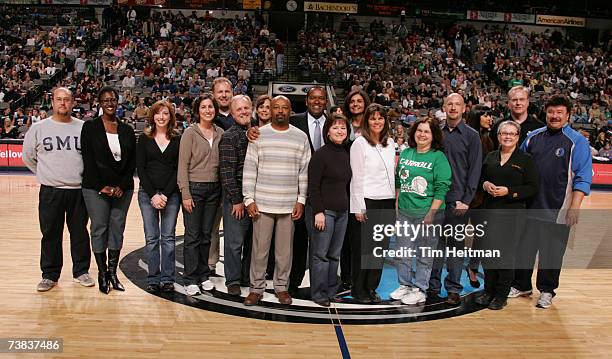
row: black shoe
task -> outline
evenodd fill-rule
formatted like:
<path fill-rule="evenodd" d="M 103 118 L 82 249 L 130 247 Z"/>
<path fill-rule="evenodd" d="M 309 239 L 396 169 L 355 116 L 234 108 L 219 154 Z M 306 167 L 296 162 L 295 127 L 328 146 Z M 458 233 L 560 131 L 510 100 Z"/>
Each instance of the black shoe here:
<path fill-rule="evenodd" d="M 240 286 L 236 284 L 232 284 L 232 285 L 227 286 L 227 293 L 232 296 L 240 296 L 241 294 L 241 290 Z"/>
<path fill-rule="evenodd" d="M 428 289 L 426 291 L 427 298 L 439 298 L 440 291 L 436 290 Z"/>
<path fill-rule="evenodd" d="M 493 298 L 493 296 L 486 293 L 483 293 L 475 299 L 475 303 L 482 306 L 489 306 Z"/>
<path fill-rule="evenodd" d="M 161 289 L 163 292 L 168 293 L 174 292 L 174 283 L 170 282 L 165 282 L 167 283 L 163 283 Z"/>
<path fill-rule="evenodd" d="M 353 300 L 354 303 L 363 304 L 370 304 L 372 303 L 372 299 L 368 296 L 363 296 L 352 294 Z"/>
<path fill-rule="evenodd" d="M 500 310 L 504 308 L 507 304 L 507 301 L 504 299 L 494 298 L 490 303 L 488 306 L 488 309 L 495 310 Z"/>
<path fill-rule="evenodd" d="M 370 293 L 370 297 L 369 295 L 372 304 L 377 304 L 382 303 L 382 299 L 381 298 L 376 292 L 377 291 L 373 291 L 371 292 Z"/>
<path fill-rule="evenodd" d="M 455 293 L 448 293 L 447 300 L 446 298 L 446 303 L 452 305 L 457 305 L 461 303 L 461 298 L 459 294 Z"/>
<path fill-rule="evenodd" d="M 478 271 L 473 271 L 472 269 L 468 268 L 468 276 L 470 284 L 473 288 L 478 288 L 480 287 L 480 283 L 478 280 L 474 281 L 471 280 L 470 273 L 474 273 L 474 276 L 477 278 Z"/>
<path fill-rule="evenodd" d="M 125 291 L 124 286 L 120 282 L 117 276 L 117 267 L 118 267 L 120 251 L 118 250 L 110 250 L 109 248 L 108 252 L 109 256 L 108 261 L 108 269 L 110 276 L 110 281 L 114 290 Z"/>
<path fill-rule="evenodd" d="M 323 300 L 319 301 L 314 301 L 314 303 L 324 307 L 329 307 L 330 305 L 330 301 L 328 300 Z"/>
<path fill-rule="evenodd" d="M 151 283 L 153 284 L 148 284 L 146 291 L 150 293 L 156 293 L 160 291 L 160 285 L 155 283 Z"/>
<path fill-rule="evenodd" d="M 106 252 L 102 252 L 100 253 L 94 253 L 95 260 L 97 264 L 98 268 L 98 287 L 100 292 L 107 294 L 110 292 L 110 285 L 108 280 L 109 278 L 107 274 L 107 263 Z"/>

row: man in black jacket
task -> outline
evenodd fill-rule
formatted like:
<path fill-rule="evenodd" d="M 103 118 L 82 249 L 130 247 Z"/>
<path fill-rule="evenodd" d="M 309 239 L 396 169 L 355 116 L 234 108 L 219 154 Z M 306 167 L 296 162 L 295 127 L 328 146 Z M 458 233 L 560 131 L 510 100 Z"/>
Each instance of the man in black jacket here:
<path fill-rule="evenodd" d="M 498 121 L 491 128 L 491 135 L 490 137 L 496 150 L 499 146 L 497 138 L 497 130 L 500 123 L 504 121 L 509 120 L 516 122 L 521 126 L 519 141 L 520 145 L 526 138 L 529 133 L 534 130 L 545 126 L 545 124 L 539 120 L 533 114 L 529 114 L 528 110 L 529 106 L 529 91 L 523 86 L 513 86 L 508 92 L 508 107 L 510 111 L 509 116 Z"/>

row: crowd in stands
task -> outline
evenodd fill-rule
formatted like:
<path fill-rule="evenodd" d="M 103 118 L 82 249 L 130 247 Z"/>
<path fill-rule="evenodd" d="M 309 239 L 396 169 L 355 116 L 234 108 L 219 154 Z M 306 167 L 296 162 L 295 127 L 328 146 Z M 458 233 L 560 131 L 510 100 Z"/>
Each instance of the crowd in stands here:
<path fill-rule="evenodd" d="M 465 96 L 468 110 L 479 104 L 490 108 L 495 122 L 508 114 L 505 95 L 510 86 L 523 85 L 530 89 L 532 100 L 529 112 L 543 119 L 542 106 L 550 95 L 564 91 L 575 101 L 572 117 L 573 124 L 586 130 L 593 145 L 602 131 L 608 142 L 612 134 L 609 130 L 611 85 L 609 63 L 610 43 L 590 46 L 565 37 L 559 32 L 527 33 L 518 27 L 491 25 L 478 29 L 470 26 L 434 27 L 425 25 L 412 28 L 405 35 L 375 19 L 368 27 L 359 24 L 349 16 L 342 20 L 339 32 L 315 22 L 298 34 L 296 46 L 298 63 L 294 70 L 304 80 L 315 79 L 330 83 L 346 91 L 363 90 L 371 102 L 390 107 L 393 118 L 407 127 L 421 116 L 432 115 L 444 120 L 441 104 L 443 97 L 455 91 Z M 271 33 L 260 15 L 222 20 L 213 18 L 210 14 L 198 17 L 195 11 L 189 17 L 179 12 L 153 12 L 149 18 L 141 18 L 127 9 L 109 8 L 123 23 L 110 31 L 110 39 L 95 51 L 82 51 L 100 36 L 100 27 L 94 22 L 68 27 L 55 26 L 50 31 L 28 21 L 9 8 L 2 26 L 0 69 L 0 103 L 8 104 L 1 109 L 12 118 L 21 138 L 32 120 L 49 108 L 43 102 L 35 115 L 33 107 L 14 105 L 38 82 L 64 69 L 64 78 L 58 84 L 72 89 L 76 97 L 75 115 L 80 118 L 93 118 L 100 110 L 94 95 L 105 83 L 120 89 L 118 116 L 136 122 L 146 118 L 145 108 L 158 99 L 167 99 L 176 105 L 178 121 L 185 128 L 193 118 L 190 110 L 193 99 L 209 88 L 214 77 L 225 76 L 232 82 L 234 94 L 252 95 L 252 86 L 283 74 L 285 44 Z"/>
<path fill-rule="evenodd" d="M 543 119 L 543 105 L 550 95 L 561 92 L 568 93 L 575 103 L 571 121 L 579 127 L 589 127 L 592 142 L 601 130 L 606 128 L 610 119 L 610 96 L 612 88 L 609 54 L 610 44 L 591 47 L 564 37 L 559 32 L 527 33 L 516 27 L 486 26 L 480 30 L 467 26 L 454 26 L 449 29 L 428 27 L 414 28 L 404 38 L 394 33 L 394 29 L 381 30 L 385 26 L 375 19 L 368 30 L 363 27 L 349 25 L 344 32 L 335 32 L 331 29 L 315 27 L 300 33 L 298 37 L 299 71 L 304 78 L 323 78 L 348 92 L 362 90 L 369 95 L 369 101 L 394 108 L 393 115 L 405 125 L 410 125 L 420 116 L 435 114 L 443 121 L 444 113 L 440 111 L 442 99 L 451 92 L 461 93 L 466 99 L 468 110 L 478 104 L 490 107 L 496 121 L 508 114 L 506 91 L 515 85 L 525 85 L 532 95 L 530 112 Z"/>

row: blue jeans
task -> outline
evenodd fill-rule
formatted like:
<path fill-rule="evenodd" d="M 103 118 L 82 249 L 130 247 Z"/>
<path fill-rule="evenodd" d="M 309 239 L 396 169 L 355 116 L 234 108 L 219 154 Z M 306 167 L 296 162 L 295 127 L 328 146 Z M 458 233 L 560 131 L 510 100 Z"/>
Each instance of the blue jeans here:
<path fill-rule="evenodd" d="M 149 196 L 142 188 L 138 193 L 138 200 L 143 220 L 146 244 L 145 248 L 148 268 L 148 284 L 174 283 L 175 263 L 175 233 L 177 218 L 181 203 L 180 192 L 175 192 L 169 197 L 165 208 L 161 210 L 154 208 L 151 204 Z"/>
<path fill-rule="evenodd" d="M 226 280 L 226 286 L 242 283 L 245 284 L 249 282 L 250 261 L 251 253 L 252 231 L 252 222 L 245 208 L 243 212 L 244 217 L 239 220 L 232 216 L 232 204 L 224 194 L 223 205 L 224 252 L 224 269 Z"/>
<path fill-rule="evenodd" d="M 445 263 L 447 268 L 448 273 L 444 281 L 445 287 L 448 293 L 453 293 L 460 294 L 463 289 L 461 282 L 461 277 L 464 266 L 464 262 L 463 258 L 454 256 L 445 258 L 435 258 L 430 279 L 429 286 L 433 292 L 440 292 L 441 288 L 441 273 Z M 453 212 L 455 208 L 455 203 L 447 203 L 445 211 L 445 224 L 449 224 L 453 226 L 468 224 L 469 212 L 461 216 L 457 216 Z M 463 249 L 465 245 L 465 240 L 457 240 L 451 236 L 438 241 L 438 249 L 443 250 L 446 254 L 446 248 L 454 248 Z"/>
<path fill-rule="evenodd" d="M 122 249 L 127 214 L 133 193 L 133 190 L 126 190 L 121 198 L 110 197 L 104 194 L 99 194 L 97 190 L 82 188 L 83 196 L 91 222 L 90 226 L 92 249 L 94 253 L 99 253 L 106 252 L 107 249 L 117 251 Z"/>
<path fill-rule="evenodd" d="M 314 215 L 312 212 L 312 207 L 308 205 L 306 215 L 306 221 L 308 221 L 308 226 L 312 228 L 309 247 L 310 257 L 310 277 L 311 299 L 314 301 L 321 301 L 329 299 L 335 296 L 339 284 L 338 279 L 338 271 L 340 256 L 348 221 L 348 211 L 341 212 L 325 210 L 325 227 L 323 231 L 320 231 L 314 227 Z"/>
<path fill-rule="evenodd" d="M 412 265 L 414 257 L 408 257 L 400 258 L 396 266 L 398 276 L 398 280 L 401 285 L 418 288 L 425 293 L 429 287 L 429 282 L 434 260 L 432 256 L 422 256 L 421 248 L 425 248 L 436 249 L 439 238 L 438 233 L 435 233 L 431 227 L 429 233 L 425 232 L 425 236 L 418 235 L 414 237 L 402 236 L 397 236 L 396 244 L 398 249 L 402 248 L 415 250 L 416 267 Z M 398 219 L 402 226 L 405 221 L 410 225 L 422 225 L 423 217 L 416 218 L 407 216 L 400 213 Z M 444 217 L 441 210 L 435 217 L 434 224 L 441 225 Z M 423 233 L 419 230 L 419 234 Z"/>
<path fill-rule="evenodd" d="M 209 279 L 210 274 L 210 269 L 208 265 L 208 260 L 211 242 L 211 238 L 215 217 L 219 204 L 221 192 L 221 187 L 219 182 L 189 182 L 189 189 L 194 203 L 194 207 L 191 214 L 183 210 L 185 230 L 184 243 L 184 285 L 198 284 Z"/>

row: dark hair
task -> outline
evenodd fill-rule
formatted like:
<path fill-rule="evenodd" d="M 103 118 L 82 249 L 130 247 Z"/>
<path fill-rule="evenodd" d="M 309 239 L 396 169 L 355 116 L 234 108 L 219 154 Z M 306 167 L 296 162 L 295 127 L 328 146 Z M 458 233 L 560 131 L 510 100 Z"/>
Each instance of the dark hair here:
<path fill-rule="evenodd" d="M 482 129 L 480 125 L 480 120 L 481 116 L 488 114 L 490 115 L 490 109 L 488 106 L 480 105 L 476 105 L 471 108 L 471 110 L 467 112 L 466 117 L 466 121 L 467 125 L 478 131 L 480 133 Z"/>
<path fill-rule="evenodd" d="M 332 143 L 331 139 L 329 137 L 329 131 L 333 125 L 340 122 L 345 125 L 347 130 L 347 134 L 342 144 L 346 144 L 349 140 L 349 134 L 350 125 L 348 120 L 345 115 L 339 114 L 335 114 L 328 118 L 325 122 L 323 129 L 323 139 L 325 144 Z"/>
<path fill-rule="evenodd" d="M 363 98 L 364 102 L 364 113 L 366 108 L 370 105 L 370 100 L 368 95 L 362 90 L 356 90 L 349 92 L 349 94 L 345 97 L 344 104 L 344 112 L 348 119 L 352 120 L 353 115 L 350 111 L 350 102 L 352 98 L 356 95 L 360 95 Z"/>
<path fill-rule="evenodd" d="M 376 145 L 371 136 L 369 123 L 369 119 L 375 115 L 375 113 L 379 113 L 383 117 L 385 121 L 384 127 L 380 135 L 379 141 L 382 146 L 385 147 L 388 145 L 387 140 L 388 142 L 390 123 L 385 109 L 382 105 L 374 103 L 369 105 L 365 110 L 364 115 L 361 126 L 361 134 L 367 141 L 372 146 Z"/>
<path fill-rule="evenodd" d="M 170 115 L 170 119 L 167 126 L 166 137 L 170 139 L 179 135 L 175 130 L 176 118 L 174 107 L 170 102 L 162 100 L 156 102 L 150 107 L 147 120 L 149 125 L 150 126 L 143 131 L 146 136 L 152 139 L 156 133 L 156 127 L 154 117 L 160 110 L 160 109 L 164 107 L 168 109 Z"/>
<path fill-rule="evenodd" d="M 545 110 L 552 106 L 562 106 L 566 107 L 568 114 L 570 113 L 572 108 L 572 104 L 568 97 L 564 95 L 554 95 L 549 98 L 549 99 L 545 104 Z"/>
<path fill-rule="evenodd" d="M 98 91 L 97 98 L 99 103 L 101 100 L 102 95 L 106 93 L 113 93 L 117 100 L 119 99 L 119 95 L 117 90 L 115 88 L 108 86 L 104 86 Z"/>
<path fill-rule="evenodd" d="M 411 126 L 408 131 L 408 145 L 411 147 L 416 148 L 417 146 L 415 139 L 416 132 L 419 125 L 423 123 L 427 123 L 432 133 L 432 139 L 431 148 L 435 150 L 442 150 L 443 135 L 437 120 L 427 117 L 417 119 Z"/>
<path fill-rule="evenodd" d="M 199 109 L 201 102 L 208 99 L 211 100 L 215 109 L 215 113 L 218 114 L 219 110 L 219 107 L 217 102 L 212 94 L 213 93 L 208 92 L 199 96 L 193 103 L 192 108 L 193 118 L 196 123 L 200 121 L 199 113 Z"/>
<path fill-rule="evenodd" d="M 257 99 L 255 105 L 255 109 L 259 108 L 261 106 L 265 103 L 266 100 L 272 101 L 272 97 L 266 94 L 262 95 L 260 95 Z"/>
<path fill-rule="evenodd" d="M 327 94 L 325 90 L 322 86 L 316 85 L 312 87 L 307 91 L 306 99 L 308 99 L 308 98 L 313 90 L 319 90 L 323 92 L 327 100 Z"/>

